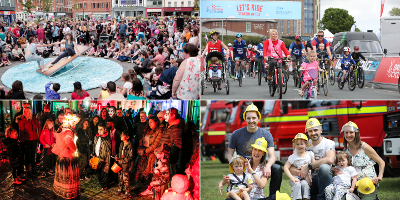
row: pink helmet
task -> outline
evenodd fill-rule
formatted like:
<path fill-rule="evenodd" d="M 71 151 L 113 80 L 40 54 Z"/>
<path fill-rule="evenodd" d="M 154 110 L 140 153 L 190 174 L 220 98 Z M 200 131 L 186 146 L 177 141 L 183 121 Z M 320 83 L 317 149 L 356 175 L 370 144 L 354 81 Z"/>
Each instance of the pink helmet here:
<path fill-rule="evenodd" d="M 155 34 L 159 34 L 159 30 L 157 28 L 154 32 Z"/>

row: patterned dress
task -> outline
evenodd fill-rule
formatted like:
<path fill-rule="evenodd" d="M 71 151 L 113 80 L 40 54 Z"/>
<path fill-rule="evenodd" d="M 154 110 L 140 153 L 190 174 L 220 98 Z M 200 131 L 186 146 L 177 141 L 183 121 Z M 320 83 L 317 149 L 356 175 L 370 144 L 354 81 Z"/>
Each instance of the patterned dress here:
<path fill-rule="evenodd" d="M 357 180 L 359 180 L 363 178 L 368 178 L 372 179 L 373 177 L 377 177 L 376 172 L 374 166 L 377 163 L 364 152 L 363 147 L 364 144 L 362 144 L 360 151 L 354 156 L 352 155 L 348 149 L 346 149 L 346 153 L 347 153 L 351 156 L 352 160 L 352 165 L 356 170 L 358 174 L 357 176 Z"/>
<path fill-rule="evenodd" d="M 265 195 L 263 193 L 263 189 L 258 186 L 253 176 L 250 176 L 253 182 L 253 188 L 250 192 L 249 195 L 251 200 L 256 200 L 260 198 L 265 198 Z M 259 164 L 254 172 L 258 175 L 257 176 L 261 178 L 263 173 L 264 167 L 263 167 L 260 165 Z M 248 173 L 250 173 L 247 170 L 245 171 Z"/>
<path fill-rule="evenodd" d="M 177 96 L 179 99 L 186 100 L 191 100 L 200 99 L 200 84 L 199 86 L 200 78 L 200 63 L 199 58 L 195 57 L 191 57 L 187 59 L 186 68 L 184 74 L 178 88 L 177 92 Z"/>

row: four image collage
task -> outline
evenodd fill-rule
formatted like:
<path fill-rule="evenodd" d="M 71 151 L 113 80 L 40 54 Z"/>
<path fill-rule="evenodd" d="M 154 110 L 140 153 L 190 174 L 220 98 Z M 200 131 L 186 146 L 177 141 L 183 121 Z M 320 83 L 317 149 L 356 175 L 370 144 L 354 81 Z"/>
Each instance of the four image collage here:
<path fill-rule="evenodd" d="M 400 182 L 400 41 L 400 3 L 395 0 L 333 0 L 265 0 L 195 0 L 107 1 L 86 2 L 82 0 L 13 0 L 0 2 L 0 184 L 0 199 L 65 199 L 248 200 L 396 200 L 400 194 L 397 186 Z"/>

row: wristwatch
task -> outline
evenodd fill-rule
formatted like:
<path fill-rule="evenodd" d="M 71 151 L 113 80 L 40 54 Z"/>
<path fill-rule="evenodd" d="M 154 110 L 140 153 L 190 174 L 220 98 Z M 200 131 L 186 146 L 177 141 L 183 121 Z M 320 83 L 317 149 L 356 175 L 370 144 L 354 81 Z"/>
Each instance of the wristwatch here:
<path fill-rule="evenodd" d="M 257 173 L 253 172 L 251 175 L 253 176 L 253 175 Z"/>
<path fill-rule="evenodd" d="M 308 164 L 308 167 L 311 171 L 312 169 L 312 165 L 310 164 L 312 163 Z"/>

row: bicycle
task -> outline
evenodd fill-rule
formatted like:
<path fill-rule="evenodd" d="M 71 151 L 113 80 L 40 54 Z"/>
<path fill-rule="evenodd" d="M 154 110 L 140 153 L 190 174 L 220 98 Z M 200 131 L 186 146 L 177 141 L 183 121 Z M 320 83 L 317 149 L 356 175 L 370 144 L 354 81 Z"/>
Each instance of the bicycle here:
<path fill-rule="evenodd" d="M 264 66 L 263 68 L 262 64 L 264 61 L 262 57 L 260 57 L 257 63 L 257 67 L 258 81 L 258 85 L 261 85 L 261 80 L 264 74 Z"/>
<path fill-rule="evenodd" d="M 303 98 L 304 100 L 309 99 L 314 100 L 312 99 L 317 99 L 318 91 L 316 86 L 314 86 L 314 81 L 317 77 L 318 79 L 318 73 L 315 69 L 311 69 L 311 70 L 300 70 L 303 71 L 301 76 L 303 77 L 303 75 L 304 71 L 307 71 L 309 76 L 312 78 L 310 83 L 303 91 Z"/>
<path fill-rule="evenodd" d="M 303 63 L 302 59 L 295 59 L 296 65 L 295 69 L 293 71 L 293 75 L 294 85 L 295 87 L 299 87 L 300 88 L 301 86 L 300 73 L 299 69 L 301 66 L 302 61 Z"/>
<path fill-rule="evenodd" d="M 319 54 L 321 55 L 321 59 L 319 59 L 320 63 L 319 64 L 322 71 L 319 72 L 318 83 L 318 90 L 319 92 L 321 87 L 322 87 L 324 91 L 324 95 L 327 96 L 328 92 L 328 73 L 325 66 L 325 61 L 329 60 L 324 57 L 326 54 L 326 52 L 324 56 L 324 54 Z"/>
<path fill-rule="evenodd" d="M 246 60 L 242 60 L 238 58 L 240 57 L 236 57 L 235 61 L 233 62 L 235 63 L 237 59 L 239 64 L 238 70 L 238 74 L 237 79 L 238 77 L 239 87 L 243 86 L 242 85 L 242 79 L 244 74 L 243 73 L 242 67 L 241 64 L 242 61 L 246 62 L 244 64 L 245 67 L 247 63 Z"/>
<path fill-rule="evenodd" d="M 333 67 L 334 66 L 330 66 L 329 70 L 328 71 L 328 75 L 330 84 L 333 85 L 335 84 L 335 73 Z M 331 59 L 332 61 L 333 64 L 334 59 Z"/>
<path fill-rule="evenodd" d="M 363 88 L 364 84 L 364 71 L 362 67 L 360 66 L 361 64 L 360 60 L 355 67 L 355 73 L 358 87 L 361 88 Z"/>
<path fill-rule="evenodd" d="M 277 91 L 279 94 L 279 99 L 282 99 L 282 94 L 285 94 L 287 90 L 287 80 L 284 75 L 281 68 L 282 68 L 282 61 L 286 60 L 287 59 L 286 57 L 280 58 L 273 58 L 269 57 L 268 60 L 269 61 L 274 61 L 277 63 L 275 67 L 274 71 L 271 77 L 271 81 L 268 82 L 269 86 L 269 92 L 272 97 L 275 95 L 275 91 Z"/>
<path fill-rule="evenodd" d="M 342 77 L 343 75 L 343 71 L 340 71 L 338 74 L 338 85 L 339 89 L 343 89 L 345 81 L 346 82 L 348 83 L 349 90 L 352 91 L 355 89 L 356 85 L 356 77 L 353 71 L 350 66 L 350 68 L 347 74 L 347 75 L 344 80 L 344 82 L 341 82 Z"/>

